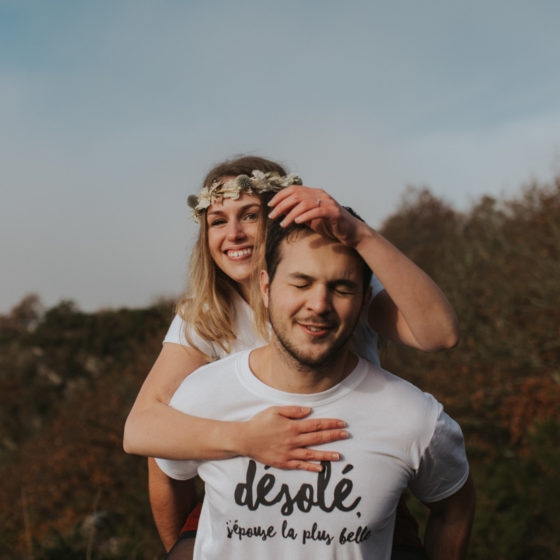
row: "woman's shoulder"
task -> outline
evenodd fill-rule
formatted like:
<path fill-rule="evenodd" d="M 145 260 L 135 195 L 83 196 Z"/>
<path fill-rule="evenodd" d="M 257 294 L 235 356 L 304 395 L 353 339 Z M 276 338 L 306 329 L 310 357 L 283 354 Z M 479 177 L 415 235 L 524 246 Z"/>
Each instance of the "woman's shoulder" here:
<path fill-rule="evenodd" d="M 189 348 L 194 348 L 206 355 L 209 359 L 214 360 L 218 359 L 222 357 L 220 352 L 221 348 L 217 343 L 208 340 L 198 334 L 195 328 L 189 324 L 181 317 L 180 313 L 176 313 L 163 340 L 163 343 L 174 343 Z"/>
<path fill-rule="evenodd" d="M 197 333 L 196 329 L 182 318 L 178 312 L 173 319 L 163 342 L 170 342 L 188 347 L 192 347 L 188 340 L 186 335 L 199 350 L 214 360 L 222 359 L 231 354 L 260 345 L 264 343 L 256 333 L 253 324 L 253 312 L 251 307 L 235 292 L 232 297 L 233 327 L 236 337 L 229 345 L 229 352 L 222 347 L 217 341 L 208 340 Z"/>

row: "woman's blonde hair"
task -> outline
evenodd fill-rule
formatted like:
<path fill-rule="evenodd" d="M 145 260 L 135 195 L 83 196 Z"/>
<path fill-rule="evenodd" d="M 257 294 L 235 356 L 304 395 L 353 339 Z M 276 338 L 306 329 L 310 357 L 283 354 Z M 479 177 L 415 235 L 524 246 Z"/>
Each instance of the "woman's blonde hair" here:
<path fill-rule="evenodd" d="M 187 287 L 177 306 L 177 311 L 185 323 L 184 334 L 190 345 L 197 349 L 191 335 L 193 331 L 205 340 L 218 343 L 226 352 L 230 353 L 231 343 L 237 338 L 233 328 L 234 311 L 232 305 L 232 295 L 237 289 L 236 283 L 220 270 L 213 261 L 208 245 L 208 228 L 205 211 L 200 221 L 199 235 L 190 259 Z M 253 268 L 251 282 L 250 304 L 254 311 L 254 328 L 265 340 L 268 334 L 266 310 L 262 302 L 258 286 L 258 273 L 264 265 L 264 254 L 267 214 L 267 204 L 274 193 L 257 194 L 261 201 L 261 209 L 257 235 L 255 241 L 252 260 Z M 202 186 L 209 187 L 215 181 L 227 176 L 250 175 L 253 170 L 277 173 L 285 177 L 286 173 L 283 167 L 272 161 L 254 156 L 244 156 L 220 163 L 209 171 Z"/>

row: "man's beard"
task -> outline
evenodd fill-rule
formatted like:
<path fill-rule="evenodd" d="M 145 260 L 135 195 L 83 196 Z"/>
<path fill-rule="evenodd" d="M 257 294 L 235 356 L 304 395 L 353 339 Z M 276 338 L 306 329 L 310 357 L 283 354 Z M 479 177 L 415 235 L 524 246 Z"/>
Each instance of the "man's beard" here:
<path fill-rule="evenodd" d="M 344 350 L 348 341 L 351 337 L 353 333 L 359 318 L 358 316 L 355 323 L 345 336 L 342 336 L 338 339 L 334 341 L 332 345 L 325 348 L 324 352 L 315 356 L 300 349 L 288 339 L 288 337 L 283 335 L 280 329 L 275 326 L 273 318 L 273 313 L 269 313 L 269 321 L 277 339 L 285 351 L 300 365 L 307 368 L 318 369 L 328 364 L 336 361 Z"/>

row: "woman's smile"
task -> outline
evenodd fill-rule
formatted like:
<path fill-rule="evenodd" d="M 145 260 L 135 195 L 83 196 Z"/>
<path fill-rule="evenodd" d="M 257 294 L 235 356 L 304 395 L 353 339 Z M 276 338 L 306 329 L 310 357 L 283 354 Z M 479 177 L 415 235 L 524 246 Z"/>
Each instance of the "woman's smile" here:
<path fill-rule="evenodd" d="M 230 249 L 226 251 L 227 256 L 231 259 L 236 260 L 243 260 L 247 258 L 251 258 L 253 251 L 253 247 L 246 247 L 248 248 L 236 249 Z"/>

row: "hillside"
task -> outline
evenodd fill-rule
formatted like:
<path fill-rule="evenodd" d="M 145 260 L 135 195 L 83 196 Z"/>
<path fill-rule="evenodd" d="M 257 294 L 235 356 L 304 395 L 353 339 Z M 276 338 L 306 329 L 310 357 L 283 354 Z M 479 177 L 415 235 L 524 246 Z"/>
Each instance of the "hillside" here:
<path fill-rule="evenodd" d="M 461 326 L 461 344 L 454 350 L 427 355 L 384 343 L 380 357 L 384 366 L 438 397 L 463 428 L 478 494 L 478 508 L 469 558 L 500 560 L 560 558 L 560 537 L 556 526 L 560 515 L 560 416 L 560 178 L 552 185 L 532 185 L 511 201 L 482 198 L 469 212 L 461 214 L 426 190 L 410 190 L 398 211 L 385 222 L 382 232 L 434 278 L 455 306 Z M 31 294 L 0 319 L 0 392 L 2 396 L 0 444 L 0 558 L 67 559 L 121 559 L 162 558 L 162 550 L 149 513 L 144 459 L 124 455 L 121 442 L 123 422 L 141 383 L 156 355 L 173 312 L 171 303 L 161 303 L 145 309 L 123 309 L 84 313 L 68 300 L 45 311 L 38 297 Z M 411 507 L 421 518 L 424 514 L 422 506 L 411 500 Z"/>

